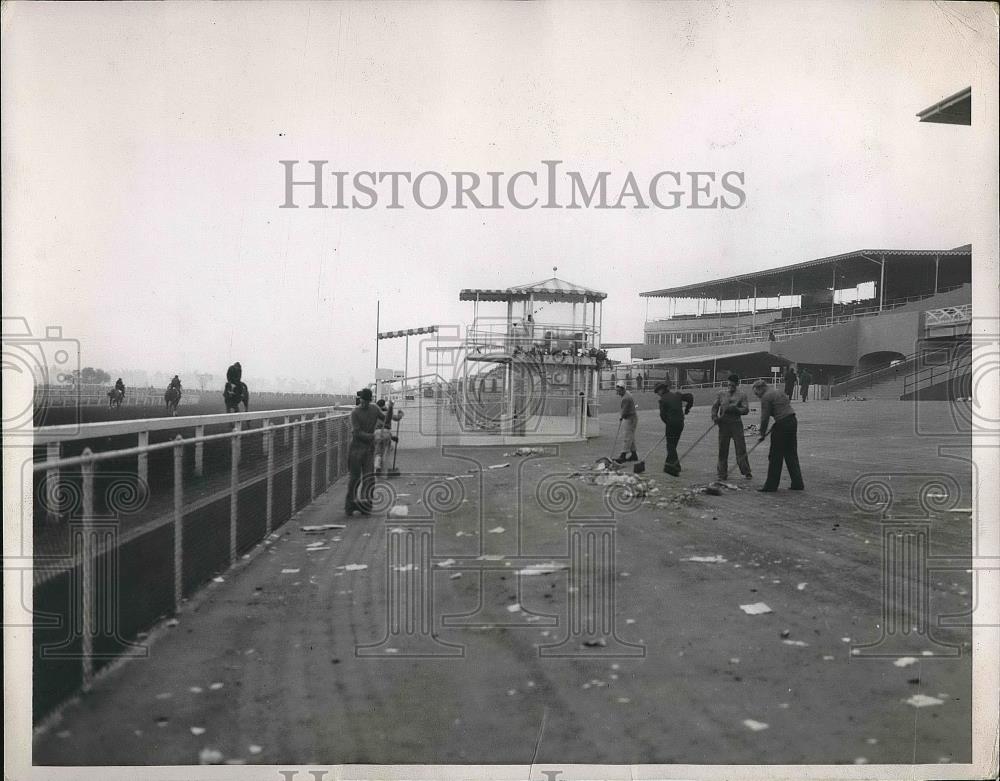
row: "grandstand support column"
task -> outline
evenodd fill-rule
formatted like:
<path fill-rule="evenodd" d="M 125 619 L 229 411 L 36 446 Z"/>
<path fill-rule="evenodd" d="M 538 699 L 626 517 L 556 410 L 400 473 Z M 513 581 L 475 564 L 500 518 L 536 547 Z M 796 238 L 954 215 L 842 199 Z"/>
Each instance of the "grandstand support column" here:
<path fill-rule="evenodd" d="M 835 310 L 834 309 L 835 304 L 836 282 L 836 266 L 835 262 L 832 266 L 832 276 L 831 299 L 831 307 L 830 318 L 834 317 Z"/>
<path fill-rule="evenodd" d="M 316 496 L 316 489 L 317 449 L 317 445 L 319 430 L 319 415 L 313 417 L 310 447 L 311 457 L 310 480 L 310 494 L 311 500 L 315 500 Z"/>
<path fill-rule="evenodd" d="M 934 292 L 936 295 L 938 291 L 939 271 L 939 264 L 940 256 L 935 254 L 935 267 L 934 288 Z"/>
<path fill-rule="evenodd" d="M 299 437 L 299 426 L 295 426 L 291 434 L 292 440 L 291 488 L 291 515 L 294 516 L 296 509 L 296 503 L 298 484 Z"/>
<path fill-rule="evenodd" d="M 753 290 L 753 305 L 752 310 L 751 333 L 755 327 L 755 320 L 757 305 L 757 288 L 755 283 Z"/>
<path fill-rule="evenodd" d="M 195 430 L 195 435 L 196 439 L 194 451 L 194 475 L 197 477 L 202 477 L 204 472 L 204 444 L 201 440 L 205 434 L 205 426 L 197 426 Z"/>
<path fill-rule="evenodd" d="M 881 268 L 880 273 L 879 294 L 879 311 L 883 311 L 884 301 L 885 269 L 885 257 L 884 254 L 880 256 L 880 264 Z"/>

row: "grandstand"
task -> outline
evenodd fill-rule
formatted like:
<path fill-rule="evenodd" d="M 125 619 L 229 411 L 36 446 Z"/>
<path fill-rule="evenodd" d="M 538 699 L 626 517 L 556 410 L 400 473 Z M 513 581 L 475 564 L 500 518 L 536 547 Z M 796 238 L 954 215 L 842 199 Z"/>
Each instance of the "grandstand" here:
<path fill-rule="evenodd" d="M 776 368 L 791 365 L 808 368 L 818 388 L 824 386 L 834 395 L 849 392 L 853 386 L 868 388 L 871 394 L 889 397 L 917 396 L 942 379 L 942 373 L 925 372 L 921 356 L 931 347 L 937 356 L 967 344 L 971 321 L 971 244 L 948 250 L 865 249 L 755 272 L 641 293 L 642 298 L 665 299 L 670 317 L 646 321 L 643 344 L 631 345 L 637 367 L 664 370 L 680 385 L 716 384 L 732 371 L 746 377 L 772 377 Z M 694 307 L 695 314 L 677 312 Z"/>

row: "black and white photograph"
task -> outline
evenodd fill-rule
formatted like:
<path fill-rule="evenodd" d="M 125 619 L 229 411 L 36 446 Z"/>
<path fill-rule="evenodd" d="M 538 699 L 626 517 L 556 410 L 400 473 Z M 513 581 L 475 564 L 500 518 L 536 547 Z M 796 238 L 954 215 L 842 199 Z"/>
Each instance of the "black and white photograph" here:
<path fill-rule="evenodd" d="M 485 1 L 8 2 L 1 4 L 4 777 L 13 781 L 231 779 L 260 781 L 790 779 L 989 779 L 1000 772 L 1000 226 L 997 3 L 926 0 Z"/>

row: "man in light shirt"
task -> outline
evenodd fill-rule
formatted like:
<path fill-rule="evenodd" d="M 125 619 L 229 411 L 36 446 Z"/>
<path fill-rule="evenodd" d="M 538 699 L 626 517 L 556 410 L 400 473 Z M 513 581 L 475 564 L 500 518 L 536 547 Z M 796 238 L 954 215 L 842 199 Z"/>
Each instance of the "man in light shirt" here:
<path fill-rule="evenodd" d="M 771 432 L 771 440 L 767 478 L 763 486 L 758 490 L 764 492 L 775 492 L 780 481 L 783 463 L 787 467 L 791 483 L 790 490 L 804 490 L 804 486 L 797 453 L 797 419 L 787 395 L 771 386 L 764 380 L 759 380 L 753 384 L 753 392 L 761 402 L 761 413 L 759 442 L 763 440 L 767 434 L 769 420 L 773 417 L 774 423 Z"/>
<path fill-rule="evenodd" d="M 637 416 L 634 399 L 626 388 L 625 383 L 619 382 L 616 387 L 616 391 L 621 399 L 621 410 L 620 419 L 624 434 L 623 452 L 615 461 L 622 463 L 639 460 L 636 450 L 635 437 L 637 426 Z"/>

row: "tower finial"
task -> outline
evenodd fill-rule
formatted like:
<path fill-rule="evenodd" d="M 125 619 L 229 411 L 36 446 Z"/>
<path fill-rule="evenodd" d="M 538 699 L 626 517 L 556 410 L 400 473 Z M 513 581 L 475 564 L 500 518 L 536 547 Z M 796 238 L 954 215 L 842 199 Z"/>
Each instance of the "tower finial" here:
<path fill-rule="evenodd" d="M 554 274 L 556 273 L 558 269 L 557 266 L 553 266 L 552 269 Z"/>

